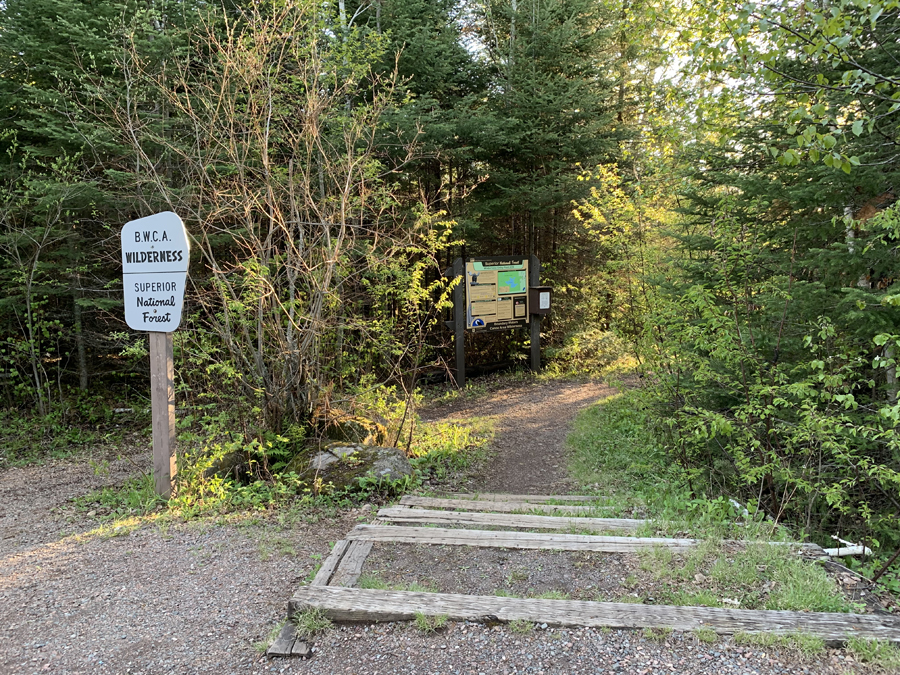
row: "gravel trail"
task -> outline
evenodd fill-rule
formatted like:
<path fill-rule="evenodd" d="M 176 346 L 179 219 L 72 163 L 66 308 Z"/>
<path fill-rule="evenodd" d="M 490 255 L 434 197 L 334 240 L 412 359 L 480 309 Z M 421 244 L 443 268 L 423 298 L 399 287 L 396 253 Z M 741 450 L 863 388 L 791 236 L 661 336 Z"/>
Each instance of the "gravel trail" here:
<path fill-rule="evenodd" d="M 408 623 L 333 627 L 316 636 L 312 659 L 267 660 L 254 648 L 284 616 L 287 600 L 332 545 L 358 522 L 372 519 L 371 509 L 350 510 L 327 518 L 263 516 L 213 520 L 101 532 L 97 520 L 76 515 L 67 500 L 105 484 L 119 484 L 151 461 L 147 453 L 137 451 L 126 460 L 109 459 L 109 472 L 98 477 L 82 460 L 3 471 L 0 480 L 0 674 L 128 674 L 138 675 L 212 673 L 379 673 L 686 673 L 740 675 L 876 673 L 837 649 L 811 658 L 780 651 L 735 646 L 728 639 L 707 645 L 691 634 L 673 633 L 660 642 L 637 631 L 537 628 L 528 632 L 459 622 L 427 635 Z M 429 412 L 430 418 L 452 419 L 474 414 L 497 418 L 496 455 L 475 482 L 480 490 L 541 493 L 566 489 L 564 438 L 577 411 L 612 392 L 602 384 L 528 383 L 501 386 L 480 401 L 455 403 Z"/>

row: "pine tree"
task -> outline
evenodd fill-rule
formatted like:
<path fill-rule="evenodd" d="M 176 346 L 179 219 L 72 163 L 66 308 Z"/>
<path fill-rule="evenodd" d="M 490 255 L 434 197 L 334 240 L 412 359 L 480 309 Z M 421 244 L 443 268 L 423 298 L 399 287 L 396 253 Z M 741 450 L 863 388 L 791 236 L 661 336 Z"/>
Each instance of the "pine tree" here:
<path fill-rule="evenodd" d="M 616 159 L 616 136 L 622 132 L 614 129 L 615 106 L 613 60 L 609 52 L 614 22 L 602 4 L 585 0 L 553 0 L 546 2 L 484 2 L 480 7 L 480 33 L 496 78 L 489 104 L 493 125 L 480 135 L 478 159 L 487 165 L 488 179 L 474 192 L 472 208 L 481 225 L 475 239 L 494 254 L 536 254 L 551 263 L 566 242 L 572 201 L 584 196 L 585 185 L 577 180 L 584 168 Z"/>

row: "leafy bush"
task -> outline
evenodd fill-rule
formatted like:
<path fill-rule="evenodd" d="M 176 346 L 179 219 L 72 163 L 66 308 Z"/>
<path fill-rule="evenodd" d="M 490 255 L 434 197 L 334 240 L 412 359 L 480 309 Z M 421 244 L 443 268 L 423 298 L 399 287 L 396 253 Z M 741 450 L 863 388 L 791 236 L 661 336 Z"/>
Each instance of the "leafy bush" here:
<path fill-rule="evenodd" d="M 565 338 L 561 347 L 551 347 L 546 350 L 548 361 L 547 370 L 552 373 L 598 374 L 617 362 L 636 365 L 628 345 L 616 333 L 595 328 L 588 328 Z"/>

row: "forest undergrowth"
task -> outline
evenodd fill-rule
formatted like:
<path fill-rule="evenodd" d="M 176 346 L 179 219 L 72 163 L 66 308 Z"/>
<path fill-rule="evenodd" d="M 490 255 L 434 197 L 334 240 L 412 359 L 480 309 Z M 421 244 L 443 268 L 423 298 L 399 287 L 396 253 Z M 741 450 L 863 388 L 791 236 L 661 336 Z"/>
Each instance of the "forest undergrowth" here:
<path fill-rule="evenodd" d="M 689 594 L 672 593 L 671 603 L 727 606 L 734 601 L 745 608 L 796 609 L 815 611 L 858 611 L 862 607 L 839 593 L 836 585 L 815 562 L 799 559 L 786 545 L 769 545 L 764 542 L 814 541 L 830 548 L 834 544 L 825 533 L 804 530 L 803 523 L 774 519 L 751 503 L 742 503 L 726 494 L 702 495 L 691 488 L 690 473 L 673 461 L 658 429 L 661 421 L 655 414 L 653 396 L 645 389 L 629 389 L 592 407 L 579 416 L 569 441 L 572 451 L 569 469 L 585 492 L 603 495 L 611 514 L 651 519 L 637 534 L 644 536 L 686 536 L 704 539 L 704 545 L 679 565 L 672 566 L 670 551 L 654 550 L 644 555 L 646 567 L 660 578 L 693 580 L 705 562 L 710 563 Z M 887 561 L 885 556 L 842 560 L 855 571 L 868 578 Z M 871 588 L 900 596 L 900 573 L 889 568 Z M 722 548 L 724 539 L 751 542 L 743 552 L 726 554 Z M 759 580 L 765 581 L 765 598 L 753 584 Z"/>

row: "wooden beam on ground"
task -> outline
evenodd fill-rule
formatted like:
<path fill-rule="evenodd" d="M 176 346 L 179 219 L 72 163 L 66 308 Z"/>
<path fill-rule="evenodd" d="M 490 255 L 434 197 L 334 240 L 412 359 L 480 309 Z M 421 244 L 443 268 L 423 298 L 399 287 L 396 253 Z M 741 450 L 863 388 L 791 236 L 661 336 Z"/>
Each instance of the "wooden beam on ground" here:
<path fill-rule="evenodd" d="M 321 608 L 328 618 L 337 621 L 391 621 L 412 620 L 416 613 L 432 616 L 443 616 L 456 621 L 494 619 L 504 621 L 524 620 L 558 626 L 580 626 L 626 628 L 667 628 L 684 631 L 705 627 L 721 634 L 768 632 L 778 634 L 802 633 L 819 637 L 829 642 L 844 642 L 849 636 L 900 642 L 900 618 L 882 615 L 858 615 L 854 614 L 645 605 L 641 604 L 532 599 L 376 590 L 334 587 L 309 586 L 299 589 L 288 605 L 291 614 L 310 608 Z"/>
<path fill-rule="evenodd" d="M 266 655 L 270 657 L 286 657 L 291 656 L 296 637 L 296 627 L 289 619 L 280 631 L 274 642 L 267 648 Z"/>
<path fill-rule="evenodd" d="M 664 547 L 676 552 L 685 551 L 700 544 L 702 540 L 683 538 L 668 538 L 656 537 L 648 538 L 551 533 L 516 532 L 437 528 L 433 527 L 407 527 L 383 525 L 359 525 L 346 536 L 351 540 L 357 540 L 442 545 L 460 545 L 522 549 L 581 550 L 615 553 L 628 553 L 655 547 Z M 751 545 L 755 543 L 777 546 L 793 546 L 807 554 L 817 556 L 822 552 L 818 545 L 792 542 L 761 542 L 725 540 L 727 544 Z"/>
<path fill-rule="evenodd" d="M 524 495 L 508 494 L 486 493 L 448 493 L 437 496 L 440 498 L 450 499 L 483 501 L 516 502 L 538 503 L 547 502 L 590 502 L 604 499 L 604 497 L 573 495 Z"/>
<path fill-rule="evenodd" d="M 322 565 L 311 583 L 314 586 L 327 586 L 350 545 L 349 540 L 340 540 L 333 547 L 331 553 Z"/>
<path fill-rule="evenodd" d="M 371 550 L 374 543 L 370 541 L 355 538 L 347 536 L 350 541 L 350 545 L 337 568 L 328 585 L 337 586 L 352 587 L 356 582 L 361 574 L 362 569 L 366 558 Z"/>
<path fill-rule="evenodd" d="M 516 502 L 502 502 L 432 498 L 407 495 L 401 498 L 400 505 L 475 511 L 496 512 L 538 511 L 549 512 L 582 513 L 595 513 L 599 510 L 611 509 L 616 507 L 606 506 L 595 507 L 578 505 L 557 505 L 538 503 Z"/>
<path fill-rule="evenodd" d="M 698 545 L 701 541 L 692 539 L 650 538 L 640 538 L 549 533 L 514 532 L 458 529 L 369 525 L 359 525 L 348 533 L 347 538 L 353 541 L 384 542 L 441 545 L 464 545 L 478 547 L 580 551 L 627 553 L 659 546 L 676 551 L 685 551 Z"/>
<path fill-rule="evenodd" d="M 626 519 L 548 516 L 518 514 L 466 512 L 429 510 L 402 506 L 382 508 L 378 513 L 378 518 L 392 522 L 441 524 L 452 525 L 487 525 L 514 528 L 541 529 L 569 529 L 573 528 L 597 531 L 608 531 L 612 530 L 633 531 L 648 521 L 637 519 Z"/>

